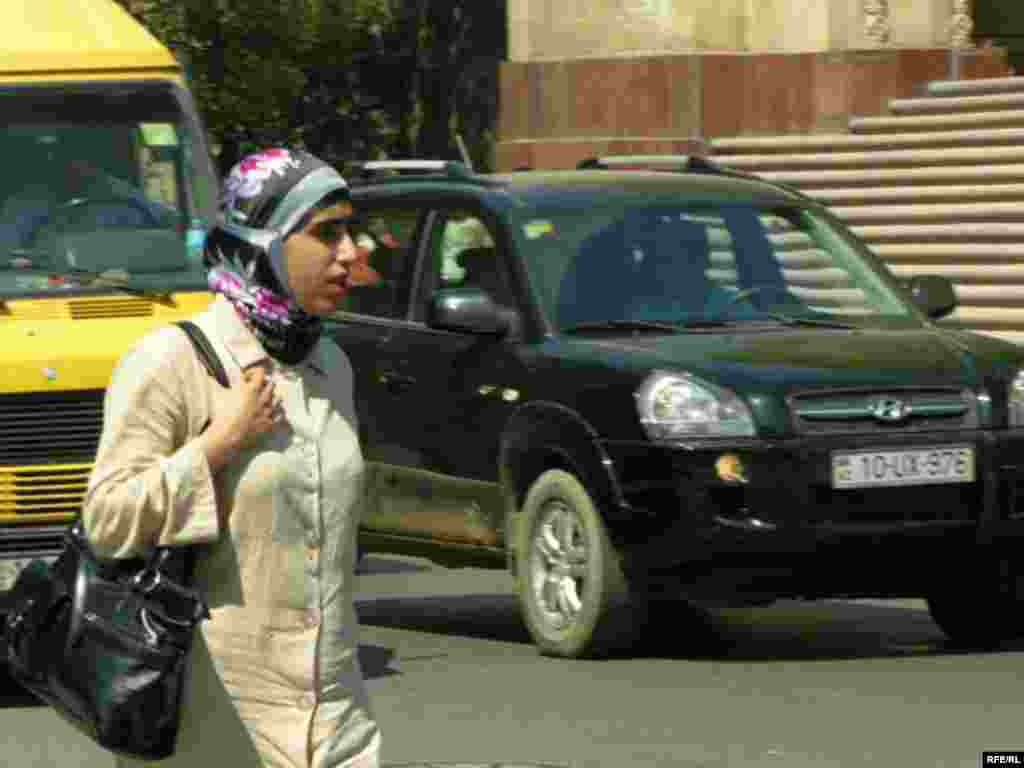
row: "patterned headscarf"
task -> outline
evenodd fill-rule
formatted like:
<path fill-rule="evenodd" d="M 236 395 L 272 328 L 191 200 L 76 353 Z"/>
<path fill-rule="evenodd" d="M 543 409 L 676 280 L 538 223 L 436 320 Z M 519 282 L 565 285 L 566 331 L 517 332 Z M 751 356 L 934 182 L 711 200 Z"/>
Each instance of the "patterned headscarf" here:
<path fill-rule="evenodd" d="M 230 231 L 231 224 L 254 229 L 269 242 L 275 233 L 282 239 L 304 226 L 317 207 L 348 199 L 348 187 L 338 172 L 311 154 L 283 148 L 274 148 L 251 154 L 234 166 L 224 180 L 221 201 L 222 224 L 213 229 L 205 244 L 205 259 L 209 269 L 208 282 L 212 290 L 225 296 L 234 306 L 272 357 L 286 364 L 297 364 L 305 359 L 320 336 L 321 320 L 301 309 L 289 284 L 282 249 L 260 247 Z"/>

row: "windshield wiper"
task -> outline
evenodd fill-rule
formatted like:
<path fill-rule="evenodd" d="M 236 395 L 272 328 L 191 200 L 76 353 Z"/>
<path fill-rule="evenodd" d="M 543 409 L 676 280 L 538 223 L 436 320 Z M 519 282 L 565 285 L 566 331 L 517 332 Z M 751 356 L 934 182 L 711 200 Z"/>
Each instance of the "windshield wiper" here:
<path fill-rule="evenodd" d="M 112 270 L 96 271 L 75 268 L 55 273 L 60 276 L 72 276 L 80 281 L 83 287 L 96 288 L 108 288 L 166 303 L 172 303 L 171 295 L 169 291 L 139 285 L 133 282 L 130 274 L 122 270 Z"/>
<path fill-rule="evenodd" d="M 683 329 L 678 325 L 662 322 L 622 319 L 610 319 L 581 322 L 562 329 L 562 333 L 573 333 L 590 331 L 615 330 L 649 331 L 667 333 L 680 333 Z"/>
<path fill-rule="evenodd" d="M 852 330 L 858 329 L 860 326 L 840 321 L 776 313 L 765 313 L 765 317 L 785 325 L 797 327 L 800 326 Z"/>
<path fill-rule="evenodd" d="M 717 318 L 697 318 L 681 320 L 674 323 L 659 321 L 651 321 L 627 319 L 616 319 L 582 322 L 563 329 L 562 333 L 584 332 L 594 330 L 600 331 L 605 330 L 618 331 L 622 330 L 645 331 L 677 334 L 707 329 L 734 328 L 748 323 L 744 320 Z"/>

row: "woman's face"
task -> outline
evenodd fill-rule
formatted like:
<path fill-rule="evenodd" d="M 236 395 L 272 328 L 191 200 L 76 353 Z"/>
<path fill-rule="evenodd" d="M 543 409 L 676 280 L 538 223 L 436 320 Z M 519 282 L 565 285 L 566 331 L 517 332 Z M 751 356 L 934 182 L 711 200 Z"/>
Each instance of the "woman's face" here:
<path fill-rule="evenodd" d="M 348 220 L 354 212 L 349 202 L 341 202 L 316 212 L 307 225 L 286 238 L 283 245 L 283 253 L 289 284 L 300 307 L 308 313 L 319 316 L 325 316 L 335 312 L 350 286 L 350 272 L 357 255 L 355 246 L 348 231 Z"/>

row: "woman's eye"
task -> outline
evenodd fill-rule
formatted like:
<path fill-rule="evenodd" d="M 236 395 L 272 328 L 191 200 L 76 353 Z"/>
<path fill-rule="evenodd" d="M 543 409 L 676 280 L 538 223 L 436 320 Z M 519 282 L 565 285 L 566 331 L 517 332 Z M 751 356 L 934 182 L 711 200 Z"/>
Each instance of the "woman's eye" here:
<path fill-rule="evenodd" d="M 337 242 L 344 238 L 348 231 L 348 221 L 341 219 L 322 221 L 315 228 L 315 236 L 322 241 L 328 243 L 332 243 Z"/>

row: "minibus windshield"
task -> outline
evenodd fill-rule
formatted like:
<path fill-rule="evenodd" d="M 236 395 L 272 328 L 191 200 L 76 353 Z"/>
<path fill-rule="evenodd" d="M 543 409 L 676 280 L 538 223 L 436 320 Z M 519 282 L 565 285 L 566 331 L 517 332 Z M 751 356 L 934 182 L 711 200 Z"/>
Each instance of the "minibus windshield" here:
<path fill-rule="evenodd" d="M 82 280 L 81 275 L 113 273 L 142 285 L 179 290 L 204 288 L 200 246 L 211 183 L 197 123 L 183 107 L 180 94 L 165 82 L 107 86 L 25 87 L 0 91 L 0 110 L 6 118 L 0 134 L 4 171 L 0 176 L 0 298 L 61 292 L 110 290 L 110 281 Z"/>

